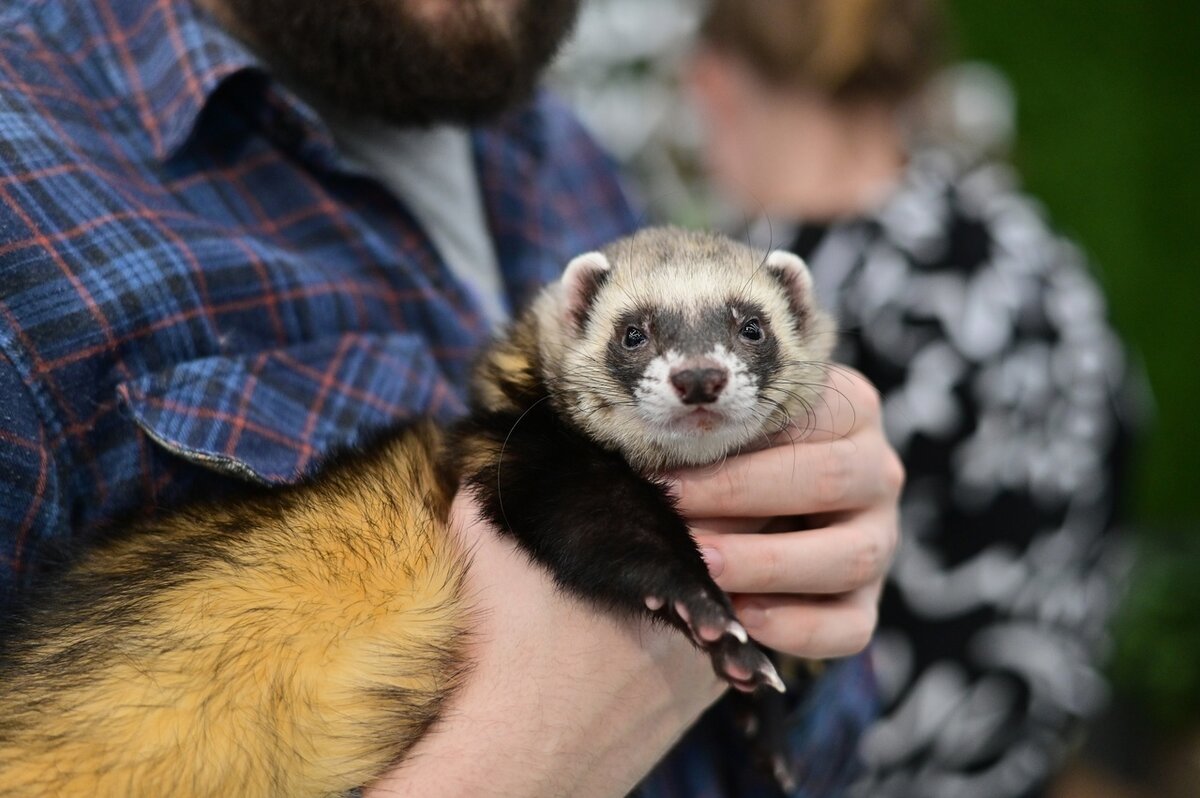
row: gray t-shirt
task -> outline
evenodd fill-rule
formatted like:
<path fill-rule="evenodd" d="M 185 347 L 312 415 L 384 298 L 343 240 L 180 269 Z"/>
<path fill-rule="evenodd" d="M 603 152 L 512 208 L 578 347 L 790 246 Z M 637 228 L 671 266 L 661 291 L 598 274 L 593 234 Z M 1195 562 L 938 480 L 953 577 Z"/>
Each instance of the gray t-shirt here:
<path fill-rule="evenodd" d="M 497 258 L 488 228 L 469 135 L 465 128 L 445 125 L 421 129 L 402 128 L 375 121 L 331 119 L 329 124 L 344 155 L 364 171 L 379 180 L 403 202 L 422 226 L 454 275 L 469 288 L 493 326 L 503 323 L 509 315 Z"/>

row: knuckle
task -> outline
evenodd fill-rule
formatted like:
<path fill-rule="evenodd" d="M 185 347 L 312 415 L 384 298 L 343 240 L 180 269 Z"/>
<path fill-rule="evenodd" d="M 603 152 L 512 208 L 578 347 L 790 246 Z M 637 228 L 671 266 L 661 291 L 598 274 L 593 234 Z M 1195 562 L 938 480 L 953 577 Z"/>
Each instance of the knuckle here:
<path fill-rule="evenodd" d="M 878 614 L 877 609 L 872 605 L 860 612 L 848 632 L 846 640 L 846 655 L 856 654 L 866 649 L 870 644 L 873 638 L 877 622 Z"/>
<path fill-rule="evenodd" d="M 906 480 L 906 470 L 902 461 L 896 452 L 888 445 L 884 465 L 884 481 L 888 496 L 894 497 L 899 496 L 903 490 Z"/>
<path fill-rule="evenodd" d="M 837 505 L 846 497 L 849 492 L 853 476 L 851 442 L 844 440 L 830 442 L 816 478 L 815 491 L 817 500 L 825 507 Z"/>
<path fill-rule="evenodd" d="M 881 417 L 882 409 L 882 399 L 880 393 L 869 383 L 862 381 L 863 388 L 857 401 L 861 409 L 869 420 L 874 421 Z"/>
<path fill-rule="evenodd" d="M 882 565 L 884 571 L 890 568 L 897 551 L 901 545 L 902 537 L 902 532 L 898 514 L 893 514 L 889 519 L 885 527 L 886 536 L 884 542 L 885 550 L 885 554 Z"/>
<path fill-rule="evenodd" d="M 787 645 L 788 653 L 797 656 L 809 656 L 814 657 L 822 655 L 817 646 L 819 634 L 819 626 L 814 620 L 811 613 L 805 613 L 801 618 L 797 618 L 793 623 L 789 624 Z"/>
<path fill-rule="evenodd" d="M 866 420 L 873 421 L 879 417 L 881 413 L 882 401 L 880 393 L 866 377 L 859 372 L 855 371 L 849 375 L 849 381 L 845 391 L 861 421 Z"/>
<path fill-rule="evenodd" d="M 762 554 L 762 586 L 764 590 L 779 589 L 785 585 L 789 569 L 788 560 L 784 551 L 778 546 L 771 545 L 764 547 Z"/>
<path fill-rule="evenodd" d="M 716 472 L 711 498 L 711 502 L 718 516 L 735 516 L 739 498 L 744 494 L 745 486 L 745 481 L 741 474 L 739 469 L 727 465 Z"/>
<path fill-rule="evenodd" d="M 880 534 L 875 530 L 861 528 L 853 545 L 849 568 L 847 589 L 855 589 L 874 582 L 883 572 L 890 557 L 890 548 L 886 535 Z"/>

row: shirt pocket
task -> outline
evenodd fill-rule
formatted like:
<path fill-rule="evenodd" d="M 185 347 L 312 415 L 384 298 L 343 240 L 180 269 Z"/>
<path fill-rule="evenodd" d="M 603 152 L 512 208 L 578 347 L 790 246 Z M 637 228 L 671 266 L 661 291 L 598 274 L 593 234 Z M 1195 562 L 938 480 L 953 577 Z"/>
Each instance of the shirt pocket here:
<path fill-rule="evenodd" d="M 138 428 L 158 445 L 192 463 L 239 478 L 270 485 L 292 484 L 312 475 L 331 454 L 363 445 L 385 430 L 425 416 L 447 420 L 463 412 L 462 399 L 441 374 L 425 340 L 402 334 L 366 334 L 354 333 L 242 356 L 216 356 L 190 361 L 118 385 L 119 399 Z"/>

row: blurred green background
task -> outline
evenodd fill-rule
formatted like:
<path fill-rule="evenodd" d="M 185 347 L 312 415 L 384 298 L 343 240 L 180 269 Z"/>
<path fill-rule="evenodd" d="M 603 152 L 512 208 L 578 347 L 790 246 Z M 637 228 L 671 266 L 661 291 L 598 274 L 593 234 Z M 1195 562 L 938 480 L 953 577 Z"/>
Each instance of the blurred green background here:
<path fill-rule="evenodd" d="M 1152 423 L 1141 443 L 1129 514 L 1138 558 L 1116 628 L 1116 649 L 1110 667 L 1115 689 L 1114 713 L 1093 733 L 1092 767 L 1122 774 L 1121 784 L 1072 773 L 1057 794 L 1067 796 L 1176 796 L 1200 794 L 1200 598 L 1200 428 L 1193 408 L 1200 393 L 1200 136 L 1196 129 L 1200 90 L 1200 1 L 1164 0 L 1138 4 L 1108 0 L 1065 2 L 956 0 L 950 4 L 955 17 L 958 55 L 999 65 L 1013 83 L 1018 103 L 1015 161 L 1030 192 L 1045 203 L 1056 225 L 1084 245 L 1107 292 L 1114 322 L 1141 363 L 1153 392 Z"/>
<path fill-rule="evenodd" d="M 1200 37 L 1200 3 L 1195 0 L 1156 0 L 1152 2 L 1009 0 L 1002 2 L 952 1 L 960 55 L 997 64 L 1013 82 L 1018 104 L 1016 163 L 1029 190 L 1046 204 L 1056 225 L 1085 246 L 1108 295 L 1115 324 L 1142 359 L 1154 394 L 1154 431 L 1143 449 L 1134 497 L 1135 518 L 1161 535 L 1200 532 L 1200 427 L 1193 409 L 1200 394 L 1200 134 L 1196 129 L 1200 94 L 1197 48 Z"/>

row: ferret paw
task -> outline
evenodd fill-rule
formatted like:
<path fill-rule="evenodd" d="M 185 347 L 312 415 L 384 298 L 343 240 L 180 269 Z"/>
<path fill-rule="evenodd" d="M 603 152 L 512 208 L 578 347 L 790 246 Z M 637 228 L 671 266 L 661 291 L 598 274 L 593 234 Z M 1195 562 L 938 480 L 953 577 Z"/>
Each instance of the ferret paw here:
<path fill-rule="evenodd" d="M 784 684 L 770 659 L 750 639 L 744 627 L 736 619 L 726 596 L 718 591 L 715 595 L 708 590 L 698 590 L 680 598 L 645 597 L 645 605 L 651 612 L 672 615 L 688 632 L 696 645 L 710 654 L 715 671 L 735 688 L 747 692 L 752 692 L 760 686 L 769 686 L 781 692 L 785 691 Z"/>
<path fill-rule="evenodd" d="M 726 596 L 719 591 L 714 595 L 704 588 L 681 596 L 647 596 L 644 600 L 646 607 L 653 613 L 660 613 L 673 617 L 691 636 L 696 645 L 706 650 L 728 635 L 742 643 L 747 643 L 749 638 L 745 628 L 736 619 Z"/>
<path fill-rule="evenodd" d="M 743 643 L 727 637 L 709 649 L 715 672 L 739 691 L 750 693 L 763 686 L 769 687 L 781 693 L 786 692 L 786 688 L 774 665 L 767 655 L 752 642 Z"/>

